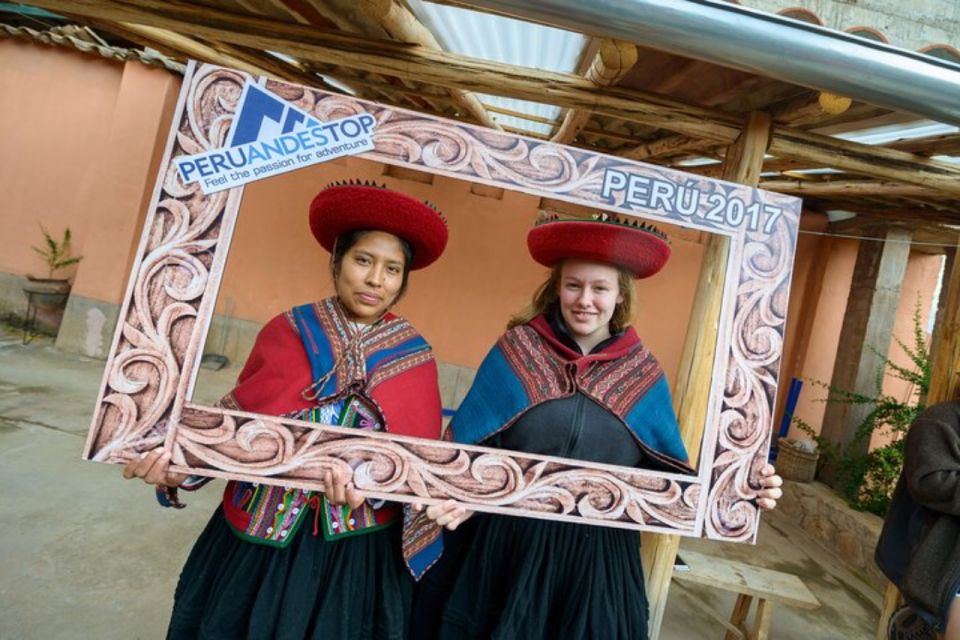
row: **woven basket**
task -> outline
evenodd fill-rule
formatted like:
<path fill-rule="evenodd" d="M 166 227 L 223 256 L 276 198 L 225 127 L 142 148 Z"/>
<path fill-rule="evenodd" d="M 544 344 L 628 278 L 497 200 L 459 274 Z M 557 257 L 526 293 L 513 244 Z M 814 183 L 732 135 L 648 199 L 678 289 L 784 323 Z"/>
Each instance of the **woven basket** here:
<path fill-rule="evenodd" d="M 776 472 L 785 479 L 803 482 L 811 482 L 815 476 L 819 451 L 811 453 L 797 448 L 792 440 L 780 437 L 778 441 L 778 452 L 776 462 Z"/>

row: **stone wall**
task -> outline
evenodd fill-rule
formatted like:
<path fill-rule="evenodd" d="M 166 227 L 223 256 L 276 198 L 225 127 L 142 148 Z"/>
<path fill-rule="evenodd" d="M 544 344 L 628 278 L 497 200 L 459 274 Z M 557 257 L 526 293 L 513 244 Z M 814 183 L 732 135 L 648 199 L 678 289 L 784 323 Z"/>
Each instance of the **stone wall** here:
<path fill-rule="evenodd" d="M 948 45 L 960 49 L 960 4 L 954 0 L 926 0 L 922 2 L 905 2 L 901 0 L 871 0 L 867 3 L 854 0 L 741 0 L 741 6 L 774 14 L 791 9 L 804 9 L 816 15 L 825 27 L 840 31 L 866 27 L 880 31 L 892 46 L 915 51 L 931 45 Z"/>
<path fill-rule="evenodd" d="M 887 581 L 873 560 L 874 551 L 882 526 L 882 519 L 876 515 L 856 511 L 849 507 L 844 500 L 825 485 L 818 482 L 805 483 L 786 481 L 784 485 L 784 495 L 777 509 L 794 520 L 825 548 L 835 553 L 846 566 L 882 592 Z"/>
<path fill-rule="evenodd" d="M 26 315 L 27 299 L 22 290 L 27 281 L 25 277 L 8 273 L 0 272 L 0 317 L 10 314 L 22 317 Z"/>

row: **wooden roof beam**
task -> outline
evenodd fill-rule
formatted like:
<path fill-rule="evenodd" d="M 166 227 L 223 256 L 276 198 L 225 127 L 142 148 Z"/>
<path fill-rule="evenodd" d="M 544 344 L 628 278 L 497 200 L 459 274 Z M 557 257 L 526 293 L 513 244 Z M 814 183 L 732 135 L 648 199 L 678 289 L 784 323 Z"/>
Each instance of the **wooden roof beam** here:
<path fill-rule="evenodd" d="M 349 22 L 340 11 L 318 11 L 314 2 L 299 2 L 289 3 L 282 0 L 239 0 L 252 13 L 264 15 L 275 15 L 278 11 L 284 18 L 290 18 L 302 25 L 318 26 L 324 28 L 336 27 L 351 32 L 357 31 L 357 27 Z M 399 101 L 394 94 L 394 85 L 388 79 L 373 73 L 368 74 L 375 82 L 364 85 L 352 79 L 361 78 L 361 74 L 352 70 L 344 70 L 339 81 L 356 95 L 395 104 L 400 103 L 421 110 L 425 104 L 432 110 L 441 111 L 436 104 L 429 102 L 418 96 L 414 97 L 401 91 Z M 381 30 L 374 35 L 381 36 L 387 35 Z M 408 83 L 405 87 L 412 88 Z"/>
<path fill-rule="evenodd" d="M 380 24 L 394 39 L 406 42 L 410 42 L 439 51 L 443 50 L 435 35 L 428 29 L 401 3 L 396 0 L 364 0 L 358 3 L 358 8 Z M 457 108 L 485 126 L 495 129 L 500 129 L 500 125 L 494 121 L 474 93 L 453 87 L 446 87 Z"/>
<path fill-rule="evenodd" d="M 312 8 L 343 30 L 376 37 L 387 37 L 401 42 L 413 44 L 437 51 L 443 50 L 437 38 L 404 6 L 395 0 L 306 0 Z M 458 88 L 446 87 L 445 91 L 453 100 L 451 107 L 455 110 L 468 115 L 477 122 L 494 129 L 501 129 L 473 93 Z M 416 84 L 409 79 L 401 79 L 408 89 L 416 89 Z M 432 96 L 422 96 L 425 101 L 432 102 Z"/>
<path fill-rule="evenodd" d="M 341 92 L 340 88 L 327 84 L 317 73 L 333 77 L 356 96 L 403 108 L 423 108 L 413 97 L 422 95 L 423 91 L 415 91 L 365 79 L 350 69 L 337 69 L 300 62 L 288 62 L 261 51 L 217 42 L 201 42 L 174 32 L 130 23 L 107 23 L 99 22 L 100 28 L 146 47 L 155 49 L 175 58 L 187 57 L 225 66 L 257 75 L 264 75 L 309 86 L 320 87 L 333 92 Z M 406 101 L 396 99 L 395 93 L 405 94 Z"/>
<path fill-rule="evenodd" d="M 618 155 L 635 160 L 646 160 L 664 156 L 670 156 L 686 152 L 701 150 L 706 146 L 712 147 L 717 146 L 713 144 L 706 145 L 702 139 L 685 135 L 667 134 L 643 143 L 632 149 L 626 150 Z"/>
<path fill-rule="evenodd" d="M 237 5 L 250 13 L 276 19 L 292 20 L 302 25 L 311 25 L 329 28 L 333 25 L 322 16 L 310 10 L 308 6 L 301 3 L 289 5 L 280 0 L 231 0 Z M 381 90 L 375 83 L 364 85 L 356 72 L 345 70 L 337 78 L 341 84 L 353 94 L 359 97 L 393 104 L 397 103 L 396 97 Z M 295 67 L 306 74 L 300 82 L 309 86 L 323 86 L 329 90 L 340 92 L 339 88 L 327 84 L 317 73 L 326 73 L 324 66 L 297 60 L 293 63 L 281 60 L 263 51 L 256 51 L 235 46 L 232 51 L 242 50 L 251 55 L 257 54 L 262 58 L 274 60 L 281 64 Z M 213 41 L 209 43 L 215 48 L 222 51 L 233 46 L 220 42 Z M 422 104 L 413 99 L 407 99 L 405 106 L 420 109 Z M 221 1 L 216 4 L 222 8 L 229 10 Z"/>
<path fill-rule="evenodd" d="M 920 208 L 879 206 L 868 206 L 861 202 L 842 203 L 818 203 L 815 208 L 822 211 L 837 210 L 849 211 L 858 215 L 893 221 L 900 220 L 915 220 L 919 222 L 957 225 L 960 221 L 960 212 L 952 213 L 948 212 L 924 210 Z"/>
<path fill-rule="evenodd" d="M 599 48 L 591 65 L 584 76 L 598 87 L 614 86 L 636 64 L 638 57 L 638 51 L 635 44 L 611 39 L 604 39 L 599 44 Z M 565 144 L 572 142 L 579 131 L 587 125 L 593 112 L 580 109 L 568 109 L 562 123 L 550 140 L 554 142 Z"/>
<path fill-rule="evenodd" d="M 890 215 L 890 209 L 878 213 L 866 211 L 856 217 L 830 223 L 827 228 L 830 233 L 843 234 L 859 230 L 895 227 L 909 229 L 914 232 L 912 240 L 919 243 L 941 243 L 955 246 L 960 234 L 955 228 L 951 228 L 950 223 L 941 223 L 927 219 L 913 218 L 898 218 Z M 932 247 L 931 253 L 943 253 L 944 247 Z M 923 250 L 918 244 L 912 243 L 911 250 Z"/>
<path fill-rule="evenodd" d="M 303 84 L 308 83 L 315 85 L 321 84 L 321 79 L 310 75 L 289 64 L 265 54 L 227 45 L 211 45 L 168 30 L 132 23 L 116 23 L 119 28 L 117 34 L 131 39 L 141 45 L 166 51 L 175 51 L 187 57 L 229 67 L 255 75 L 264 75 L 287 81 Z"/>
<path fill-rule="evenodd" d="M 561 121 L 516 111 L 485 103 L 480 103 L 490 112 L 511 116 L 528 121 L 551 126 L 561 125 Z M 639 138 L 601 129 L 586 127 L 580 130 L 579 134 L 585 137 L 599 138 L 632 144 L 638 144 L 642 142 Z M 537 134 L 538 137 L 542 137 L 542 134 Z"/>
<path fill-rule="evenodd" d="M 850 108 L 852 102 L 850 98 L 826 92 L 820 91 L 798 97 L 774 105 L 768 109 L 775 122 L 794 126 L 814 123 L 828 117 L 835 116 L 845 112 Z"/>
<path fill-rule="evenodd" d="M 841 114 L 851 107 L 852 99 L 825 92 L 816 92 L 800 95 L 777 104 L 767 109 L 772 115 L 774 122 L 794 126 L 813 123 L 825 118 Z M 644 160 L 684 151 L 693 151 L 705 147 L 703 141 L 688 137 L 665 135 L 642 145 L 622 155 L 637 160 Z"/>
<path fill-rule="evenodd" d="M 808 195 L 814 197 L 847 196 L 877 196 L 900 197 L 938 198 L 952 197 L 943 192 L 915 185 L 904 184 L 899 182 L 838 180 L 823 181 L 803 180 L 766 180 L 760 182 L 760 187 L 767 190 L 803 196 Z"/>
<path fill-rule="evenodd" d="M 283 22 L 186 4 L 172 0 L 127 0 L 121 4 L 102 0 L 38 0 L 34 5 L 67 13 L 109 20 L 120 20 L 150 24 L 174 30 L 189 31 L 209 39 L 281 52 L 298 58 L 353 68 L 445 87 L 465 86 L 469 89 L 572 108 L 586 108 L 611 117 L 662 128 L 671 127 L 689 135 L 699 135 L 718 142 L 733 141 L 739 134 L 739 118 L 638 91 L 619 88 L 601 90 L 583 77 L 493 62 L 407 44 Z"/>
<path fill-rule="evenodd" d="M 507 65 L 390 41 L 383 41 L 190 5 L 168 0 L 127 0 L 122 4 L 96 0 L 34 0 L 33 5 L 60 12 L 111 20 L 143 23 L 239 45 L 282 52 L 307 60 L 337 64 L 420 82 L 551 103 L 562 107 L 588 109 L 604 115 L 669 130 L 718 143 L 731 143 L 739 134 L 738 119 L 728 114 L 690 105 L 644 92 L 615 87 L 600 90 L 587 80 L 574 75 Z M 830 165 L 853 173 L 924 186 L 949 193 L 960 194 L 960 168 L 897 151 L 840 140 L 779 125 L 774 127 L 770 155 Z"/>
<path fill-rule="evenodd" d="M 916 154 L 922 156 L 949 155 L 960 155 L 960 134 L 947 134 L 901 140 L 877 146 L 881 148 L 898 150 Z M 771 158 L 764 166 L 764 172 L 779 172 L 798 171 L 821 168 L 829 168 L 824 165 L 815 165 L 801 161 L 775 158 Z M 702 175 L 710 175 L 708 172 Z"/>
<path fill-rule="evenodd" d="M 900 140 L 884 145 L 885 147 L 928 156 L 939 155 L 960 155 L 960 133 L 942 135 L 902 140 Z"/>
<path fill-rule="evenodd" d="M 647 86 L 646 88 L 654 93 L 669 94 L 689 82 L 693 81 L 697 75 L 705 72 L 714 65 L 700 60 L 688 60 L 678 70 L 662 78 L 653 86 Z"/>

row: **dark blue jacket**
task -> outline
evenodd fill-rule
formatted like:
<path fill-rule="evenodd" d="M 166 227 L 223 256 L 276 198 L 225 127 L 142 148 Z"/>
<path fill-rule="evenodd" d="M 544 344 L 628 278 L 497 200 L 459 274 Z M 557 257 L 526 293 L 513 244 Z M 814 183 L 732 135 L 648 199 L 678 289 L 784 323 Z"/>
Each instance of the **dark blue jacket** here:
<path fill-rule="evenodd" d="M 882 571 L 900 590 L 906 602 L 939 630 L 944 630 L 948 610 L 960 588 L 960 402 L 946 402 L 927 408 L 911 425 L 905 443 L 904 466 L 892 499 L 875 554 L 875 560 Z"/>

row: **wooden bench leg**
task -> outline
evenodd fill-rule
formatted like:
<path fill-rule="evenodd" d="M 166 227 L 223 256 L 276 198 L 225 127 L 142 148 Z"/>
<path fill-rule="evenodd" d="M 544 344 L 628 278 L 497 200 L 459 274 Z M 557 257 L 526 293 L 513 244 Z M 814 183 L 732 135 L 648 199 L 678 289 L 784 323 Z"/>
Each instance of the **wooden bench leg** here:
<path fill-rule="evenodd" d="M 880 616 L 876 633 L 876 640 L 885 640 L 887 637 L 887 628 L 890 618 L 894 612 L 901 604 L 901 594 L 895 585 L 888 581 L 884 595 Z"/>
<path fill-rule="evenodd" d="M 752 596 L 743 594 L 739 594 L 730 618 L 730 623 L 741 630 L 745 630 L 744 623 L 752 602 Z M 740 640 L 734 633 L 728 630 L 723 640 Z"/>
<path fill-rule="evenodd" d="M 772 622 L 773 603 L 765 599 L 758 599 L 757 609 L 754 620 L 754 624 L 749 636 L 749 640 L 768 640 L 770 635 L 770 630 Z"/>

